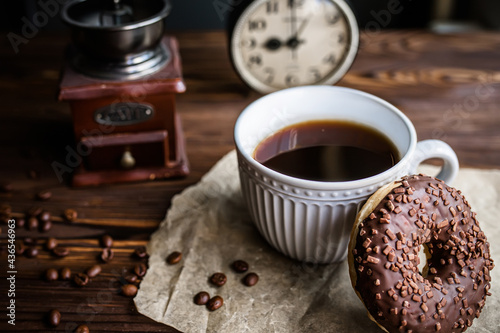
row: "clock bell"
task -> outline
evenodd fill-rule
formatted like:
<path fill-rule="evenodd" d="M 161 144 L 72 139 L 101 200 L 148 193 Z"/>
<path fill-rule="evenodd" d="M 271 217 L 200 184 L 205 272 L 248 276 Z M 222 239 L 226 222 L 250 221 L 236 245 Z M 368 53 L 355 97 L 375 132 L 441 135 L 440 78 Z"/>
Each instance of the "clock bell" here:
<path fill-rule="evenodd" d="M 173 37 L 164 35 L 164 18 L 169 14 L 171 7 L 169 0 L 70 0 L 62 9 L 62 19 L 72 30 L 72 41 L 67 50 L 59 88 L 58 100 L 68 102 L 71 108 L 76 149 L 81 156 L 81 163 L 75 168 L 72 180 L 72 186 L 98 185 L 109 183 L 150 180 L 184 176 L 189 172 L 181 123 L 176 111 L 175 97 L 186 90 L 183 79 L 177 40 Z"/>

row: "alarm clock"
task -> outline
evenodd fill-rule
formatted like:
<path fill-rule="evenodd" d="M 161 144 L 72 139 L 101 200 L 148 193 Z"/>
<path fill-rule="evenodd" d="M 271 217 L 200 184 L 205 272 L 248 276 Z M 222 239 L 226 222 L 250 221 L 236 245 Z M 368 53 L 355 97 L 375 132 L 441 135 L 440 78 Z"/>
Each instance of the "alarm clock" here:
<path fill-rule="evenodd" d="M 245 4 L 230 14 L 229 39 L 229 52 L 234 69 L 246 84 L 260 93 L 266 93 L 294 86 L 322 84 L 334 84 L 343 77 L 355 59 L 359 43 L 359 31 L 355 16 L 349 5 L 343 0 L 254 0 Z"/>

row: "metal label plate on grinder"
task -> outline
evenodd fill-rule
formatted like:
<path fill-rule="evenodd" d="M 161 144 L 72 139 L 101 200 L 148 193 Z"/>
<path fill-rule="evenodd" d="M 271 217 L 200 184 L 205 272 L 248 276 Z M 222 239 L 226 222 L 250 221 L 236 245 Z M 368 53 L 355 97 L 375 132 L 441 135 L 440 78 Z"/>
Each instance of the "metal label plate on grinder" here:
<path fill-rule="evenodd" d="M 146 104 L 126 102 L 121 102 L 108 105 L 97 109 L 94 114 L 94 119 L 97 123 L 105 125 L 122 126 L 133 125 L 147 121 L 154 115 L 154 108 L 152 105 Z"/>

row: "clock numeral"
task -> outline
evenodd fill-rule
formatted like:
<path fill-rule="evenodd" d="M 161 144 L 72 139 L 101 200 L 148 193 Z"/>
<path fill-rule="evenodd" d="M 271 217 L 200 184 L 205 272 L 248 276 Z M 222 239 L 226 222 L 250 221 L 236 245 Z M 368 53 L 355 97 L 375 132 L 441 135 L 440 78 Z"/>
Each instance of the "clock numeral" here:
<path fill-rule="evenodd" d="M 240 43 L 241 46 L 250 49 L 254 49 L 256 46 L 256 40 L 253 38 L 249 38 L 247 39 L 242 39 Z"/>
<path fill-rule="evenodd" d="M 267 25 L 265 20 L 263 19 L 255 19 L 257 20 L 252 20 L 248 22 L 249 26 L 249 31 L 260 30 L 265 30 Z"/>
<path fill-rule="evenodd" d="M 248 60 L 248 66 L 250 67 L 255 66 L 253 65 L 260 66 L 262 63 L 262 59 L 261 55 L 251 55 Z"/>
<path fill-rule="evenodd" d="M 264 73 L 266 74 L 265 82 L 269 84 L 272 83 L 272 82 L 274 79 L 275 72 L 273 68 L 267 67 L 264 69 Z"/>
<path fill-rule="evenodd" d="M 270 1 L 266 3 L 266 10 L 267 14 L 274 14 L 278 13 L 278 2 L 276 1 Z"/>
<path fill-rule="evenodd" d="M 334 65 L 336 63 L 336 59 L 334 55 L 335 54 L 329 54 L 327 55 L 323 58 L 323 62 L 326 64 Z"/>
<path fill-rule="evenodd" d="M 305 0 L 288 0 L 288 5 L 290 8 L 295 7 L 295 8 L 300 7 L 304 5 Z"/>
<path fill-rule="evenodd" d="M 344 44 L 345 42 L 345 34 L 343 33 L 339 33 L 338 38 L 338 44 Z"/>
<path fill-rule="evenodd" d="M 336 13 L 330 13 L 326 14 L 326 20 L 329 25 L 333 25 L 339 22 L 341 18 L 341 16 L 339 12 L 334 12 Z"/>
<path fill-rule="evenodd" d="M 310 68 L 309 71 L 309 73 L 314 83 L 320 80 L 321 79 L 321 75 L 318 69 L 316 68 Z"/>
<path fill-rule="evenodd" d="M 287 86 L 295 86 L 299 84 L 299 80 L 298 77 L 292 74 L 288 74 L 285 78 L 285 82 Z"/>

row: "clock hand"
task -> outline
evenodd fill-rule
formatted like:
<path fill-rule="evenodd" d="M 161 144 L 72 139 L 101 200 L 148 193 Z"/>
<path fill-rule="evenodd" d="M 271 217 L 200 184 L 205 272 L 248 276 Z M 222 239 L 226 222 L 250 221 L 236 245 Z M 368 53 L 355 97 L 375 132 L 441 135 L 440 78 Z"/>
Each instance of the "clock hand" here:
<path fill-rule="evenodd" d="M 286 45 L 292 49 L 295 49 L 300 43 L 304 42 L 303 40 L 299 40 L 298 38 L 300 34 L 301 34 L 309 20 L 309 18 L 303 20 L 301 25 L 294 35 L 291 36 L 286 43 Z"/>
<path fill-rule="evenodd" d="M 286 44 L 291 48 L 292 54 L 292 58 L 296 60 L 296 54 L 295 47 L 290 47 L 289 43 L 291 39 L 297 34 L 296 21 L 296 15 L 295 0 L 289 0 L 289 4 L 291 15 L 290 19 L 291 27 L 291 35 L 292 37 L 288 40 Z"/>

